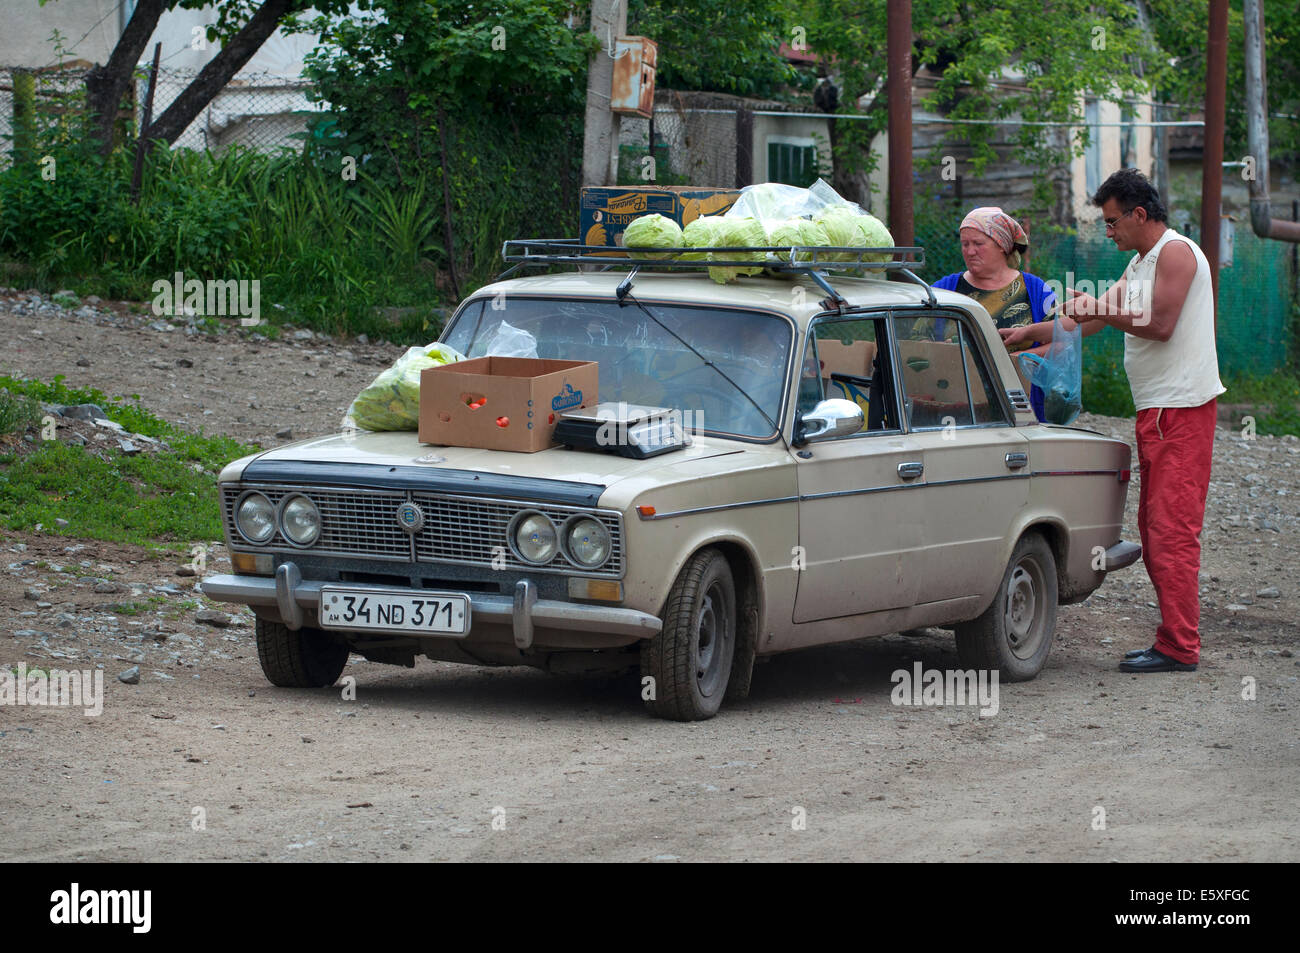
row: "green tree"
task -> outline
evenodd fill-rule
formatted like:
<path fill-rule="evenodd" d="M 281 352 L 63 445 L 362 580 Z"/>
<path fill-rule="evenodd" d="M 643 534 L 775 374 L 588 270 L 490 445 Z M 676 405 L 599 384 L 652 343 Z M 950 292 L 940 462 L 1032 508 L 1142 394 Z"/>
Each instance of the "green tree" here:
<path fill-rule="evenodd" d="M 1144 92 L 1168 69 L 1158 44 L 1138 25 L 1135 7 L 1127 0 L 1021 0 L 913 0 L 914 65 L 925 64 L 940 75 L 939 84 L 923 105 L 943 112 L 951 119 L 991 120 L 1082 121 L 1083 97 L 1115 99 Z M 885 0 L 807 0 L 803 8 L 809 47 L 821 55 L 840 88 L 839 111 L 856 112 L 859 98 L 867 97 L 869 120 L 835 124 L 834 154 L 837 180 L 870 164 L 869 139 L 885 128 L 886 25 Z M 1084 145 L 1081 137 L 1072 142 L 1052 132 L 1053 126 L 1020 126 L 1021 161 L 1044 168 L 1055 167 Z M 976 173 L 995 158 L 988 124 L 955 124 L 948 140 L 969 143 Z M 1040 200 L 1049 200 L 1047 179 L 1041 181 Z"/>
<path fill-rule="evenodd" d="M 1264 0 L 1266 67 L 1270 119 L 1269 126 L 1271 158 L 1275 161 L 1300 159 L 1300 76 L 1300 6 L 1292 0 Z M 1174 67 L 1162 76 L 1160 98 L 1192 112 L 1202 108 L 1205 97 L 1207 54 L 1208 5 L 1168 0 L 1144 0 L 1150 11 L 1151 28 L 1156 40 L 1174 62 Z M 1244 35 L 1241 0 L 1231 0 L 1229 5 L 1226 67 L 1225 158 L 1239 157 L 1247 152 Z"/>
<path fill-rule="evenodd" d="M 98 144 L 100 154 L 107 156 L 116 145 L 114 125 L 124 98 L 163 12 L 174 8 L 199 9 L 215 5 L 216 21 L 207 27 L 208 40 L 221 42 L 220 50 L 161 114 L 139 133 L 144 140 L 173 143 L 280 25 L 293 27 L 296 15 L 312 8 L 325 12 L 348 10 L 349 0 L 215 0 L 137 0 L 130 18 L 105 64 L 96 65 L 86 74 L 87 116 L 86 138 Z M 372 0 L 354 0 L 358 9 L 368 9 Z"/>
<path fill-rule="evenodd" d="M 453 295 L 458 297 L 460 275 L 484 276 L 494 268 L 503 236 L 568 233 L 576 213 L 583 110 L 588 61 L 601 42 L 590 32 L 587 11 L 564 0 L 486 0 L 469 5 L 454 0 L 376 1 L 374 17 L 321 17 L 311 25 L 323 41 L 308 59 L 306 74 L 315 81 L 315 93 L 330 109 L 315 126 L 312 150 L 318 159 L 351 156 L 375 182 L 408 186 L 430 175 L 442 225 Z"/>
<path fill-rule="evenodd" d="M 631 0 L 628 10 L 628 29 L 631 34 L 648 36 L 658 44 L 657 83 L 665 88 L 715 91 L 747 96 L 770 97 L 798 78 L 779 50 L 782 42 L 796 41 L 795 27 L 801 25 L 791 18 L 791 5 L 783 0 L 686 0 L 682 2 L 656 2 L 652 0 Z"/>

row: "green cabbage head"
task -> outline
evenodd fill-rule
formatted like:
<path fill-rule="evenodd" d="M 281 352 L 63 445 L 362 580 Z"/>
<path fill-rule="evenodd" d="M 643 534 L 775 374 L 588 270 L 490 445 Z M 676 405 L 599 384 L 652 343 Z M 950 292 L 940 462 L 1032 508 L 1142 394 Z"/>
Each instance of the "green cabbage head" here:
<path fill-rule="evenodd" d="M 826 229 L 818 223 L 802 218 L 790 218 L 779 222 L 769 230 L 769 246 L 803 246 L 822 247 L 832 244 L 829 240 Z M 799 253 L 796 260 L 807 261 L 813 257 L 808 253 Z"/>
<path fill-rule="evenodd" d="M 722 216 L 700 216 L 688 223 L 682 231 L 682 243 L 684 247 L 709 247 L 722 244 L 718 239 L 722 229 L 722 224 L 726 219 Z M 709 253 L 701 252 L 691 252 L 680 255 L 682 260 L 707 260 Z"/>
<path fill-rule="evenodd" d="M 766 231 L 757 219 L 745 217 L 719 216 L 722 225 L 714 241 L 717 246 L 742 246 L 761 247 L 769 244 Z M 760 263 L 752 267 L 709 267 L 709 275 L 716 283 L 723 284 L 733 281 L 741 274 L 750 275 L 758 274 L 763 270 L 766 252 L 721 252 L 716 255 L 729 260 L 752 260 Z"/>
<path fill-rule="evenodd" d="M 625 248 L 661 248 L 674 249 L 682 247 L 683 241 L 682 229 L 675 221 L 657 213 L 653 213 L 641 216 L 629 223 L 623 234 L 623 243 Z M 644 255 L 648 258 L 665 258 L 669 255 Z"/>

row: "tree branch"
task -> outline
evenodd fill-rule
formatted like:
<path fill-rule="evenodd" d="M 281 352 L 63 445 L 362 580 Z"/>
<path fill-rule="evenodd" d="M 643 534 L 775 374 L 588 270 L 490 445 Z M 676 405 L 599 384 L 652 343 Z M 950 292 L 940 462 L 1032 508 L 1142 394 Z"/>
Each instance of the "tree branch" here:
<path fill-rule="evenodd" d="M 114 48 L 106 65 L 94 67 L 86 73 L 87 102 L 92 136 L 98 140 L 100 154 L 107 155 L 113 148 L 113 127 L 122 98 L 130 85 L 135 67 L 142 55 L 162 13 L 168 4 L 168 0 L 139 0 L 129 22 Z"/>
<path fill-rule="evenodd" d="M 221 49 L 217 56 L 206 64 L 195 78 L 160 116 L 141 135 L 151 142 L 162 141 L 171 145 L 220 91 L 246 64 L 274 31 L 285 16 L 303 6 L 302 0 L 264 0 L 254 15 Z"/>

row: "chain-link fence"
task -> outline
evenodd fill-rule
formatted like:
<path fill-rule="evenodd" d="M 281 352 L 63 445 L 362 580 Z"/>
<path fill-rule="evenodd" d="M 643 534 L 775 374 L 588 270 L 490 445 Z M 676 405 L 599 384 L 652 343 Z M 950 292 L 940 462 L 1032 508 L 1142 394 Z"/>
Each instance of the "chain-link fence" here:
<path fill-rule="evenodd" d="M 286 148 L 301 149 L 307 126 L 307 113 L 322 108 L 308 100 L 311 83 L 305 80 L 263 73 L 259 74 L 240 74 L 223 87 L 175 142 L 177 146 L 218 152 L 233 145 L 264 151 Z M 195 78 L 194 71 L 160 68 L 154 95 L 153 116 L 156 120 Z M 147 76 L 137 79 L 137 123 L 142 116 L 148 81 Z"/>
<path fill-rule="evenodd" d="M 322 107 L 309 101 L 310 82 L 300 79 L 264 73 L 239 75 L 222 88 L 176 140 L 175 146 L 219 152 L 233 145 L 270 152 L 282 148 L 301 149 L 309 115 Z M 84 109 L 84 69 L 40 70 L 0 67 L 0 163 L 9 164 L 13 147 L 22 148 L 23 139 L 67 111 Z M 196 71 L 159 68 L 151 115 L 157 120 L 197 75 Z M 132 135 L 141 126 L 148 87 L 148 74 L 142 70 L 137 76 L 122 118 L 132 124 Z"/>

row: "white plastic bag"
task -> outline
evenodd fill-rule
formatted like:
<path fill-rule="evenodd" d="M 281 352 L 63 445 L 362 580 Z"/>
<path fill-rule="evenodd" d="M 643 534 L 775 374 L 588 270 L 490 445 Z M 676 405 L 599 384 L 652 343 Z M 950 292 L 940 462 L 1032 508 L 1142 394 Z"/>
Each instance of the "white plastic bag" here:
<path fill-rule="evenodd" d="M 533 358 L 538 358 L 536 339 L 531 333 L 514 327 L 502 320 L 487 345 L 484 356 L 495 356 Z"/>

